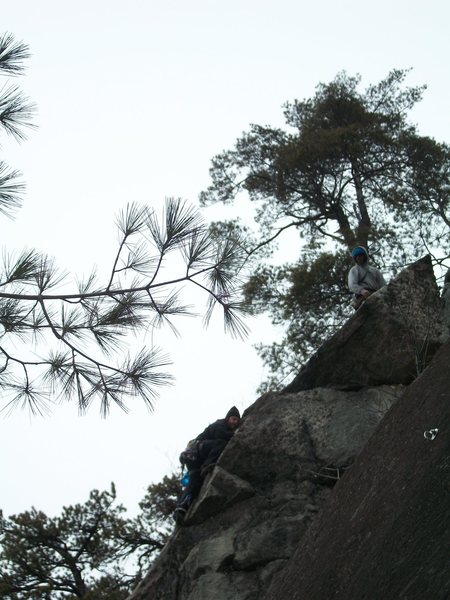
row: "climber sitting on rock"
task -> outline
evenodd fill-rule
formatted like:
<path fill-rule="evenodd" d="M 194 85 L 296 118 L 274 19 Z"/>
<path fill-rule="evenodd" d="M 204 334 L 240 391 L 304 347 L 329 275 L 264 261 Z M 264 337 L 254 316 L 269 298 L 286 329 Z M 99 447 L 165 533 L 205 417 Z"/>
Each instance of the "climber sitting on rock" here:
<path fill-rule="evenodd" d="M 368 251 L 362 246 L 356 246 L 352 252 L 352 256 L 356 264 L 350 270 L 348 276 L 348 286 L 354 297 L 352 304 L 356 311 L 366 299 L 374 292 L 378 290 L 386 284 L 382 273 L 375 267 L 368 264 Z"/>
<path fill-rule="evenodd" d="M 212 470 L 224 448 L 229 441 L 233 436 L 240 423 L 240 413 L 234 405 L 228 412 L 224 418 L 216 421 L 208 426 L 205 430 L 189 443 L 187 448 L 180 456 L 180 462 L 188 468 L 189 477 L 189 481 L 180 500 L 174 513 L 174 519 L 178 522 L 182 522 L 189 507 L 198 494 L 206 474 Z"/>

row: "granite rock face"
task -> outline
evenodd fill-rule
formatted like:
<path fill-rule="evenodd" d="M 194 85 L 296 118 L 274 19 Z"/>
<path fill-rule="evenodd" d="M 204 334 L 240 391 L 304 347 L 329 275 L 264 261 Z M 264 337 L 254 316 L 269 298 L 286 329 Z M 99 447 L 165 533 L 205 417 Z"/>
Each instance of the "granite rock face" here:
<path fill-rule="evenodd" d="M 329 497 L 337 480 L 360 452 L 386 411 L 403 392 L 404 385 L 378 387 L 346 392 L 324 388 L 291 394 L 267 394 L 255 403 L 248 412 L 240 429 L 227 446 L 214 470 L 205 480 L 198 498 L 189 511 L 184 525 L 175 532 L 146 578 L 131 596 L 129 600 L 250 600 L 260 598 L 274 574 L 286 564 L 308 527 Z"/>
<path fill-rule="evenodd" d="M 305 535 L 281 577 L 274 579 L 264 600 L 287 598 L 291 600 L 323 600 L 329 598 L 336 600 L 434 600 L 450 598 L 450 505 L 450 342 L 438 352 L 429 366 L 390 410 L 348 473 L 337 485 L 329 502 Z"/>
<path fill-rule="evenodd" d="M 337 333 L 324 343 L 284 391 L 291 392 L 318 387 L 330 387 L 344 389 L 357 389 L 361 387 L 395 383 L 409 384 L 427 364 L 443 341 L 443 329 L 442 300 L 439 296 L 439 290 L 434 276 L 430 257 L 426 256 L 404 270 L 386 286 L 371 296 Z"/>
<path fill-rule="evenodd" d="M 450 268 L 445 275 L 443 290 L 442 292 L 443 308 L 443 316 L 444 326 L 446 330 L 446 334 L 450 337 Z"/>
<path fill-rule="evenodd" d="M 429 359 L 442 340 L 441 303 L 429 261 L 422 259 L 402 273 L 388 286 L 370 298 L 366 303 L 300 372 L 298 377 L 282 393 L 266 393 L 246 411 L 240 429 L 229 443 L 211 474 L 206 477 L 199 496 L 189 510 L 184 526 L 177 529 L 145 578 L 131 595 L 128 600 L 253 600 L 262 598 L 278 573 L 283 580 L 286 565 L 340 487 L 354 470 L 354 463 L 386 414 L 395 407 L 415 375 Z M 278 595 L 278 582 L 272 589 L 273 598 L 289 598 L 291 593 Z"/>

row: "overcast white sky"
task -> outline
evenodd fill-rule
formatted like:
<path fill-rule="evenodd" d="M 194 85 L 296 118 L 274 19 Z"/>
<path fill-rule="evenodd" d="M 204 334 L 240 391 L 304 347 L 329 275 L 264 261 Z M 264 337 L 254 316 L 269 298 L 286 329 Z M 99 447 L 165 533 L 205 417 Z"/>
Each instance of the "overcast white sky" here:
<path fill-rule="evenodd" d="M 38 106 L 37 128 L 22 145 L 2 138 L 2 159 L 23 172 L 28 188 L 25 205 L 13 223 L 3 218 L 2 248 L 33 247 L 56 257 L 60 266 L 77 276 L 89 273 L 94 262 L 106 274 L 116 247 L 115 214 L 131 200 L 159 207 L 167 196 L 181 196 L 196 204 L 199 192 L 207 186 L 210 158 L 231 144 L 252 123 L 283 125 L 281 105 L 286 101 L 311 96 L 317 83 L 331 80 L 339 70 L 362 74 L 364 85 L 381 80 L 391 68 L 413 68 L 407 83 L 429 85 L 424 100 L 413 114 L 421 132 L 442 141 L 450 139 L 448 61 L 450 8 L 446 0 L 407 0 L 369 2 L 350 0 L 307 2 L 299 0 L 157 1 L 78 0 L 75 4 L 53 0 L 26 0 L 2 5 L 2 30 L 29 44 L 33 55 L 21 85 Z M 219 319 L 205 332 L 200 321 L 181 323 L 182 339 L 163 334 L 156 341 L 172 354 L 176 384 L 163 390 L 152 415 L 138 401 L 128 416 L 115 409 L 106 421 L 94 407 L 87 416 L 79 417 L 75 404 L 57 406 L 50 417 L 30 419 L 26 412 L 0 418 L 0 506 L 8 516 L 34 506 L 54 515 L 65 505 L 86 500 L 90 490 L 116 483 L 119 499 L 134 513 L 147 485 L 173 470 L 185 442 L 236 404 L 242 411 L 256 399 L 255 390 L 265 374 L 251 344 L 260 341 L 270 342 L 274 334 L 265 318 L 249 322 L 253 330 L 249 340 L 240 343 L 225 336 Z"/>

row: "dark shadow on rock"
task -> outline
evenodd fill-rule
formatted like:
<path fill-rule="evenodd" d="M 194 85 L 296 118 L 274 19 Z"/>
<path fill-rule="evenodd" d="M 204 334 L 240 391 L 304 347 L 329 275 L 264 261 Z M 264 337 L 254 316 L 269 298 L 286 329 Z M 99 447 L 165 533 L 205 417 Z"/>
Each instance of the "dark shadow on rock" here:
<path fill-rule="evenodd" d="M 443 600 L 450 597 L 450 351 L 450 344 L 445 344 L 430 365 L 390 410 L 350 470 L 335 488 L 330 500 L 305 535 L 281 577 L 276 576 L 264 600 L 287 598 L 291 600 L 421 600 Z M 436 437 L 423 434 L 431 429 L 438 429 Z"/>

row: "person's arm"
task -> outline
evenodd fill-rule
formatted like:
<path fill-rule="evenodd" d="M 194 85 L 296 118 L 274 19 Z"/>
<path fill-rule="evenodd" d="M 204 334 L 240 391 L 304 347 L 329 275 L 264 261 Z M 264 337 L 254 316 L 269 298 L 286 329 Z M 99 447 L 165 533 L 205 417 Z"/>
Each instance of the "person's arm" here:
<path fill-rule="evenodd" d="M 349 290 L 355 294 L 362 294 L 364 287 L 359 284 L 359 271 L 356 265 L 350 269 L 348 276 L 348 286 Z"/>

